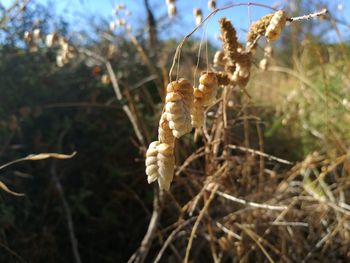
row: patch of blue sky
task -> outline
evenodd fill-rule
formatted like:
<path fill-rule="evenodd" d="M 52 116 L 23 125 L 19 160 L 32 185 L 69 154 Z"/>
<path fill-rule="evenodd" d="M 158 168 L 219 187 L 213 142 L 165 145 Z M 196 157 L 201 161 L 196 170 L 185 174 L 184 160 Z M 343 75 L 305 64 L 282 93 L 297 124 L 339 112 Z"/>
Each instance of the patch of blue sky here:
<path fill-rule="evenodd" d="M 73 29 L 83 29 L 88 30 L 89 24 L 95 16 L 109 22 L 113 19 L 112 11 L 114 6 L 118 3 L 124 3 L 133 15 L 127 18 L 134 28 L 142 28 L 146 20 L 146 12 L 144 6 L 144 0 L 126 0 L 122 1 L 106 0 L 32 0 L 47 6 L 51 7 L 68 21 Z M 173 23 L 166 18 L 167 10 L 164 0 L 148 0 L 157 19 L 162 18 L 162 24 L 161 37 L 174 37 L 179 39 L 188 33 L 192 31 L 195 26 L 195 21 L 192 12 L 194 8 L 201 8 L 203 12 L 203 18 L 210 13 L 207 6 L 207 0 L 176 0 L 177 10 L 177 14 Z M 219 17 L 224 16 L 229 18 L 237 29 L 239 39 L 244 40 L 249 24 L 260 17 L 270 12 L 270 10 L 262 7 L 252 6 L 248 8 L 247 6 L 241 6 L 220 12 L 214 16 L 208 21 L 208 25 L 201 28 L 194 34 L 194 37 L 201 38 L 203 34 L 203 30 L 207 30 L 208 39 L 216 45 L 219 43 L 217 37 L 219 32 L 218 21 Z M 325 2 L 330 8 L 331 13 L 336 13 L 339 18 L 349 24 L 350 20 L 350 0 L 329 0 Z M 293 2 L 292 0 L 257 0 L 252 2 L 280 8 Z M 340 31 L 343 35 L 344 39 L 350 39 L 349 27 L 338 23 Z M 250 1 L 235 1 L 217 0 L 217 6 L 220 7 L 233 3 L 246 3 Z M 334 30 L 326 36 L 327 40 L 331 42 L 339 40 Z M 0 2 L 7 6 L 15 0 L 4 0 Z"/>

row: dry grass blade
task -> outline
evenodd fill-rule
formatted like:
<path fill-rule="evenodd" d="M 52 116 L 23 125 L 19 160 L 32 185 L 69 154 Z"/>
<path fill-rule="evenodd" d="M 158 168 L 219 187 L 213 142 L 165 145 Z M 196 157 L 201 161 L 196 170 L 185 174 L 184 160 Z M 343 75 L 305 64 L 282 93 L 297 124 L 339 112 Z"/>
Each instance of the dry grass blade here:
<path fill-rule="evenodd" d="M 18 193 L 11 190 L 2 182 L 0 180 L 0 189 L 4 190 L 6 192 L 15 196 L 24 196 L 24 194 L 22 193 Z"/>
<path fill-rule="evenodd" d="M 23 158 L 20 158 L 0 166 L 0 170 L 13 164 L 24 161 L 35 161 L 42 160 L 50 158 L 57 159 L 69 159 L 75 156 L 77 152 L 73 152 L 72 154 L 68 155 L 56 153 L 45 153 L 35 154 L 31 154 Z"/>

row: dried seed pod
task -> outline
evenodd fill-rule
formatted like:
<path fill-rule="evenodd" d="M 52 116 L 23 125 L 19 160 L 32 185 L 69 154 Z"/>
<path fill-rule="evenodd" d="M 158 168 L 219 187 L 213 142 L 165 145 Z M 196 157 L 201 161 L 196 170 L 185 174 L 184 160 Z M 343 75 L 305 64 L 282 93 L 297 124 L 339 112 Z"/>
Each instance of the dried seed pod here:
<path fill-rule="evenodd" d="M 225 18 L 221 18 L 220 21 L 220 27 L 222 43 L 226 60 L 225 68 L 227 72 L 233 73 L 235 70 L 235 64 L 238 52 L 237 51 L 239 44 L 237 39 L 236 32 L 234 28 L 229 20 Z"/>
<path fill-rule="evenodd" d="M 252 54 L 251 52 L 242 52 L 237 56 L 236 69 L 231 78 L 231 80 L 233 83 L 242 87 L 245 87 L 249 81 L 250 75 L 251 60 Z"/>
<path fill-rule="evenodd" d="M 214 11 L 216 8 L 216 1 L 214 0 L 209 0 L 208 2 L 208 6 L 209 10 L 210 10 Z"/>
<path fill-rule="evenodd" d="M 165 109 L 167 121 L 169 122 L 169 126 L 172 131 L 173 135 L 177 138 L 179 138 L 185 134 L 190 132 L 192 128 L 191 123 L 190 112 L 183 99 L 172 102 L 170 101 L 166 103 Z"/>
<path fill-rule="evenodd" d="M 176 6 L 174 2 L 171 2 L 167 5 L 168 9 L 168 17 L 171 18 L 175 16 L 177 12 Z"/>
<path fill-rule="evenodd" d="M 169 126 L 169 122 L 167 121 L 167 117 L 166 112 L 164 112 L 161 117 L 160 119 L 158 131 L 158 138 L 159 142 L 168 144 L 169 145 L 174 146 L 175 138 Z"/>
<path fill-rule="evenodd" d="M 57 33 L 51 33 L 47 35 L 46 34 L 45 43 L 47 47 L 51 47 L 57 43 L 58 41 L 58 37 Z"/>
<path fill-rule="evenodd" d="M 252 24 L 247 34 L 247 38 L 246 49 L 249 50 L 255 49 L 257 44 L 256 42 L 259 37 L 264 35 L 269 24 L 273 16 L 273 14 L 269 14 L 265 16 L 264 16 L 257 21 L 253 23 Z"/>
<path fill-rule="evenodd" d="M 194 8 L 193 10 L 193 14 L 195 18 L 196 24 L 197 27 L 202 21 L 202 13 L 201 9 L 197 8 Z"/>
<path fill-rule="evenodd" d="M 161 189 L 169 190 L 171 182 L 173 178 L 174 168 L 175 164 L 174 155 L 174 148 L 166 143 L 160 143 L 159 141 L 155 141 L 150 144 L 148 149 L 146 153 L 146 161 L 145 159 L 147 179 L 148 183 L 151 183 L 157 180 L 159 185 Z"/>
<path fill-rule="evenodd" d="M 222 51 L 217 51 L 214 56 L 213 62 L 214 66 L 215 67 L 224 66 L 226 62 L 225 53 Z"/>
<path fill-rule="evenodd" d="M 266 27 L 266 31 L 265 35 L 268 40 L 269 41 L 273 41 L 278 39 L 282 30 L 284 27 L 285 26 L 287 17 L 285 12 L 282 10 L 280 10 L 273 14 L 273 15 L 267 28 Z"/>
<path fill-rule="evenodd" d="M 146 158 L 145 162 L 146 166 L 146 171 L 147 179 L 148 183 L 151 183 L 158 179 L 159 175 L 158 168 L 158 157 L 157 159 L 158 152 L 157 147 L 159 144 L 159 142 L 157 141 L 153 141 L 155 142 L 150 143 L 149 147 L 146 153 Z"/>
<path fill-rule="evenodd" d="M 33 32 L 33 40 L 36 42 L 40 40 L 41 34 L 40 29 L 34 29 Z"/>
<path fill-rule="evenodd" d="M 167 88 L 168 94 L 167 92 L 165 109 L 167 121 L 169 122 L 169 126 L 172 131 L 173 135 L 177 138 L 179 138 L 183 135 L 190 132 L 192 128 L 191 125 L 190 112 L 190 108 L 192 108 L 193 94 L 188 94 L 189 89 L 188 88 L 187 81 L 179 81 L 170 83 Z"/>
<path fill-rule="evenodd" d="M 225 86 L 229 85 L 230 81 L 230 78 L 228 74 L 224 72 L 217 72 L 216 75 L 218 81 L 218 85 L 221 86 Z"/>
<path fill-rule="evenodd" d="M 189 110 L 191 110 L 193 101 L 193 88 L 190 82 L 185 79 L 182 78 L 177 81 L 174 81 L 168 84 L 167 89 L 167 93 L 176 92 L 180 94 L 181 94 L 182 98 L 184 99 L 185 103 Z"/>
<path fill-rule="evenodd" d="M 202 96 L 203 104 L 204 106 L 208 106 L 214 102 L 217 94 L 218 87 L 218 83 L 216 75 L 214 72 L 204 72 L 206 73 L 202 74 L 199 80 L 200 85 L 199 85 L 198 89 L 203 93 L 203 98 Z"/>
<path fill-rule="evenodd" d="M 158 183 L 160 188 L 168 191 L 170 187 L 170 185 L 173 179 L 175 163 L 174 152 L 174 148 L 171 146 L 165 143 L 160 143 L 157 147 L 158 154 L 157 154 L 158 176 Z"/>
<path fill-rule="evenodd" d="M 203 126 L 204 118 L 204 107 L 203 98 L 197 95 L 194 100 L 193 107 L 191 114 L 191 122 L 193 127 L 196 128 L 200 128 Z M 198 94 L 202 94 L 203 93 L 198 90 L 199 89 L 195 89 L 195 93 L 197 91 Z"/>

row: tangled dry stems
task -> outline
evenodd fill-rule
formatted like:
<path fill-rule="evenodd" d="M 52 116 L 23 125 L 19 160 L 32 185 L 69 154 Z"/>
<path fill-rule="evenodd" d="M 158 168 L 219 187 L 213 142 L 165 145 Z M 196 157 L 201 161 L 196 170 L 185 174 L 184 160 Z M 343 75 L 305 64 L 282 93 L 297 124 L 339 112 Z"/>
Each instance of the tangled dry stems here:
<path fill-rule="evenodd" d="M 222 88 L 220 92 L 220 99 L 210 107 L 210 116 L 204 115 L 203 125 L 203 146 L 185 160 L 182 165 L 175 169 L 178 177 L 172 191 L 175 196 L 183 196 L 179 201 L 166 197 L 165 202 L 178 208 L 178 221 L 161 232 L 167 237 L 155 259 L 156 263 L 166 256 L 168 245 L 173 244 L 177 250 L 176 254 L 181 255 L 185 262 L 193 261 L 200 262 L 211 257 L 213 262 L 261 262 L 265 261 L 306 262 L 311 259 L 316 260 L 334 260 L 340 255 L 344 260 L 350 256 L 348 251 L 350 234 L 349 219 L 350 214 L 349 197 L 349 184 L 340 187 L 341 182 L 345 182 L 350 171 L 348 155 L 343 155 L 333 162 L 318 153 L 310 154 L 304 161 L 294 165 L 290 162 L 263 152 L 264 141 L 262 137 L 259 117 L 255 116 L 246 98 L 237 87 L 245 88 L 249 80 L 252 57 L 258 38 L 265 35 L 270 41 L 276 40 L 287 20 L 286 14 L 282 11 L 264 17 L 252 25 L 247 37 L 247 44 L 245 48 L 238 43 L 233 26 L 227 19 L 220 20 L 224 53 L 218 53 L 214 63 L 219 70 L 215 74 L 218 85 Z M 272 54 L 271 47 L 265 49 L 264 59 L 270 58 Z M 237 106 L 238 112 L 226 111 L 231 103 Z M 194 87 L 194 101 L 202 96 L 197 94 L 199 89 Z M 256 127 L 256 132 L 252 131 L 252 127 Z M 261 65 L 263 70 L 268 65 Z M 258 145 L 259 150 L 252 149 Z"/>

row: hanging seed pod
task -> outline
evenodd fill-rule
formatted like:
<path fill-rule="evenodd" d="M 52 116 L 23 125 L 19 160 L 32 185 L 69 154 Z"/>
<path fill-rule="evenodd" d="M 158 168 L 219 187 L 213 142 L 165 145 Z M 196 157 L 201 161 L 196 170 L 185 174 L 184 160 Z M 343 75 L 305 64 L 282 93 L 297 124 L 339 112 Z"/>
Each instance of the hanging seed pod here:
<path fill-rule="evenodd" d="M 217 94 L 218 86 L 217 78 L 215 73 L 213 72 L 204 72 L 206 73 L 202 74 L 199 80 L 200 85 L 199 85 L 198 89 L 203 93 L 203 98 L 202 96 L 203 104 L 204 106 L 208 106 L 212 104 L 215 100 Z"/>
<path fill-rule="evenodd" d="M 208 3 L 208 9 L 213 11 L 216 10 L 216 1 L 214 0 L 209 0 Z"/>
<path fill-rule="evenodd" d="M 249 50 L 253 50 L 256 48 L 257 44 L 256 42 L 259 37 L 264 35 L 269 24 L 273 16 L 273 14 L 269 14 L 264 16 L 257 21 L 253 23 L 252 24 L 249 29 L 247 36 L 246 49 Z"/>
<path fill-rule="evenodd" d="M 180 93 L 185 102 L 186 106 L 191 110 L 192 105 L 193 101 L 193 88 L 190 82 L 183 78 L 182 78 L 177 81 L 174 81 L 168 84 L 167 89 L 167 93 L 176 92 Z"/>
<path fill-rule="evenodd" d="M 230 84 L 230 79 L 229 75 L 225 72 L 217 72 L 216 75 L 218 81 L 218 85 L 221 86 L 226 86 Z"/>
<path fill-rule="evenodd" d="M 199 96 L 203 96 L 202 92 L 197 89 L 195 89 L 196 96 L 194 100 L 194 105 L 191 114 L 191 123 L 194 128 L 199 128 L 203 127 L 204 121 L 204 107 L 203 98 Z"/>
<path fill-rule="evenodd" d="M 185 134 L 190 132 L 192 128 L 191 124 L 190 111 L 181 95 L 177 92 L 172 92 L 167 94 L 166 98 L 166 102 L 165 109 L 167 121 L 169 122 L 169 126 L 172 131 L 173 135 L 177 138 L 179 138 Z"/>
<path fill-rule="evenodd" d="M 41 38 L 40 29 L 34 29 L 33 32 L 33 41 L 36 42 L 40 40 Z"/>
<path fill-rule="evenodd" d="M 268 40 L 269 41 L 273 41 L 278 39 L 282 30 L 284 27 L 285 26 L 287 17 L 285 12 L 281 10 L 273 14 L 273 15 L 267 28 L 266 27 L 266 31 L 265 35 Z"/>
<path fill-rule="evenodd" d="M 215 53 L 213 61 L 214 67 L 217 67 L 224 66 L 226 63 L 225 53 L 222 51 L 216 51 L 216 53 Z"/>
<path fill-rule="evenodd" d="M 164 112 L 161 117 L 160 119 L 158 131 L 158 136 L 159 142 L 168 144 L 169 145 L 174 146 L 175 138 L 169 126 L 169 122 L 167 120 L 167 114 L 168 113 Z"/>
<path fill-rule="evenodd" d="M 32 41 L 33 37 L 33 36 L 32 32 L 25 31 L 24 34 L 24 40 L 28 43 Z"/>
<path fill-rule="evenodd" d="M 157 147 L 157 152 L 158 152 L 157 156 L 158 174 L 158 183 L 160 188 L 168 191 L 170 187 L 170 185 L 173 179 L 175 163 L 174 152 L 174 148 L 171 146 L 165 143 L 160 143 Z"/>
<path fill-rule="evenodd" d="M 234 72 L 236 68 L 235 66 L 236 60 L 238 53 L 237 49 L 239 48 L 239 45 L 236 34 L 236 31 L 233 26 L 229 20 L 225 18 L 221 18 L 220 21 L 220 28 L 222 44 L 225 56 L 225 67 L 226 71 L 232 73 Z"/>
<path fill-rule="evenodd" d="M 145 159 L 147 180 L 149 184 L 157 180 L 159 185 L 161 189 L 169 190 L 171 182 L 172 182 L 173 178 L 175 162 L 174 155 L 174 148 L 166 143 L 160 143 L 159 141 L 155 141 L 150 144 L 148 149 L 146 153 L 146 161 Z"/>
<path fill-rule="evenodd" d="M 171 18 L 175 16 L 177 12 L 177 10 L 176 6 L 174 2 L 171 2 L 167 5 L 168 9 L 168 17 Z"/>
<path fill-rule="evenodd" d="M 147 180 L 149 184 L 153 182 L 158 179 L 159 175 L 158 170 L 158 161 L 157 157 L 158 153 L 157 147 L 159 144 L 159 142 L 157 141 L 153 141 L 155 142 L 150 143 L 149 147 L 146 153 L 146 158 L 145 162 L 146 166 L 146 170 Z"/>
<path fill-rule="evenodd" d="M 193 9 L 193 14 L 196 22 L 196 26 L 198 26 L 202 21 L 202 13 L 201 9 L 197 8 Z"/>
<path fill-rule="evenodd" d="M 45 42 L 46 46 L 50 48 L 51 47 L 57 43 L 58 41 L 58 37 L 57 33 L 51 33 L 47 35 L 46 34 Z"/>

